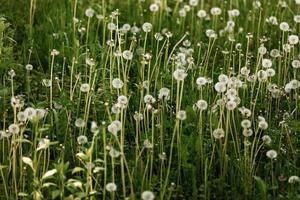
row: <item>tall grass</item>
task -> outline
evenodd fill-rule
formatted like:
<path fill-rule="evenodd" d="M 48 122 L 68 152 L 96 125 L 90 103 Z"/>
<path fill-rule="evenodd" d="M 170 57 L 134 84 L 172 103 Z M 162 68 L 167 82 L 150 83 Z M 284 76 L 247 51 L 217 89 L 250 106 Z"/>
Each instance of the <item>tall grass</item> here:
<path fill-rule="evenodd" d="M 141 199 L 145 200 L 160 199 L 295 199 L 300 197 L 299 181 L 299 148 L 299 74 L 300 60 L 299 44 L 300 4 L 299 0 L 277 1 L 270 0 L 262 1 L 239 0 L 221 1 L 217 0 L 209 1 L 134 0 L 120 1 L 47 0 L 41 1 L 27 0 L 23 2 L 13 1 L 0 1 L 0 102 L 0 199 Z"/>

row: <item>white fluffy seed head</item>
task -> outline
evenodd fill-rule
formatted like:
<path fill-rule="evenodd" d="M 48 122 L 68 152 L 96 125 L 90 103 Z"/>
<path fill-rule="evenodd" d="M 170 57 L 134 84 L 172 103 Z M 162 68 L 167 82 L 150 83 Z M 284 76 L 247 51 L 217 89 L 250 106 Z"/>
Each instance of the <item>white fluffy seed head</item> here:
<path fill-rule="evenodd" d="M 142 200 L 154 200 L 155 196 L 152 191 L 144 191 L 141 196 Z"/>
<path fill-rule="evenodd" d="M 151 32 L 152 28 L 152 24 L 148 22 L 145 22 L 142 26 L 143 31 L 146 32 L 146 33 Z"/>
<path fill-rule="evenodd" d="M 216 128 L 213 132 L 213 137 L 216 139 L 220 139 L 224 137 L 225 135 L 225 133 L 223 129 L 219 128 L 217 130 Z"/>
<path fill-rule="evenodd" d="M 112 80 L 112 84 L 113 88 L 117 89 L 121 89 L 122 88 L 124 84 L 122 80 L 118 78 L 116 78 Z"/>
<path fill-rule="evenodd" d="M 202 100 L 198 100 L 196 104 L 197 108 L 201 111 L 203 111 L 207 109 L 208 105 L 206 101 L 201 99 Z"/>
<path fill-rule="evenodd" d="M 105 188 L 106 188 L 107 191 L 112 192 L 116 191 L 117 189 L 117 185 L 116 184 L 111 182 L 111 183 L 106 184 Z"/>
<path fill-rule="evenodd" d="M 277 151 L 273 150 L 269 150 L 268 152 L 267 150 L 266 156 L 270 158 L 272 160 L 276 158 L 278 154 L 277 155 Z"/>

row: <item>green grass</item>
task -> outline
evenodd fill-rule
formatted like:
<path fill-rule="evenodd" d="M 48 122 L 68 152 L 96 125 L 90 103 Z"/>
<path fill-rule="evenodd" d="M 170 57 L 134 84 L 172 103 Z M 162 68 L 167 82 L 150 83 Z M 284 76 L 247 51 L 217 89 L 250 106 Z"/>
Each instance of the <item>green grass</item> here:
<path fill-rule="evenodd" d="M 123 0 L 44 0 L 0 1 L 0 199 L 141 199 L 145 200 L 162 199 L 300 199 L 299 183 L 300 167 L 299 65 L 300 56 L 298 38 L 300 27 L 300 5 L 294 0 L 280 1 L 272 0 L 256 1 L 248 0 L 208 1 L 200 0 L 194 7 L 190 1 L 163 0 L 157 1 Z M 206 16 L 199 18 L 199 10 L 206 10 Z M 289 27 L 285 32 L 282 21 L 288 23 Z M 151 12 L 156 3 L 158 12 Z"/>

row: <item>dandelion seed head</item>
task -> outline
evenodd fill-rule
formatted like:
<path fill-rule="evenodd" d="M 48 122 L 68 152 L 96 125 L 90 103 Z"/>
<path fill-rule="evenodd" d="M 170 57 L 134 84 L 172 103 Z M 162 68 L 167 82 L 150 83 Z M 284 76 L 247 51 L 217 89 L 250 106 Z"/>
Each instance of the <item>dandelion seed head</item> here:
<path fill-rule="evenodd" d="M 113 192 L 117 190 L 117 185 L 116 184 L 111 182 L 112 183 L 107 183 L 105 187 L 105 189 L 109 192 Z"/>
<path fill-rule="evenodd" d="M 77 142 L 79 145 L 83 145 L 87 143 L 88 141 L 87 137 L 85 135 L 81 135 L 77 137 Z"/>
<path fill-rule="evenodd" d="M 81 92 L 86 93 L 90 91 L 90 85 L 87 83 L 83 83 L 82 85 L 81 83 L 80 90 Z"/>
<path fill-rule="evenodd" d="M 219 128 L 217 130 L 216 128 L 213 132 L 213 137 L 216 139 L 220 139 L 224 137 L 225 135 L 225 133 L 223 129 Z"/>
<path fill-rule="evenodd" d="M 122 80 L 118 78 L 116 78 L 112 80 L 112 86 L 116 89 L 121 89 L 122 88 L 124 84 Z"/>
<path fill-rule="evenodd" d="M 85 15 L 90 18 L 92 18 L 94 16 L 95 12 L 92 8 L 89 8 L 85 10 Z"/>
<path fill-rule="evenodd" d="M 298 176 L 294 175 L 292 176 L 290 176 L 288 180 L 288 183 L 292 184 L 299 183 L 300 182 L 300 178 Z M 300 0 L 299 3 L 300 5 Z"/>
<path fill-rule="evenodd" d="M 81 118 L 77 118 L 75 122 L 75 126 L 79 128 L 81 128 L 85 127 L 85 121 Z"/>
<path fill-rule="evenodd" d="M 208 15 L 207 14 L 205 10 L 200 10 L 197 12 L 197 16 L 200 18 L 204 18 Z"/>
<path fill-rule="evenodd" d="M 277 155 L 277 151 L 274 150 L 270 150 L 266 152 L 266 156 L 272 160 L 276 158 L 278 154 Z"/>
<path fill-rule="evenodd" d="M 152 191 L 144 191 L 141 196 L 142 200 L 154 200 L 155 198 L 155 196 Z"/>
<path fill-rule="evenodd" d="M 124 51 L 123 51 L 122 55 L 125 60 L 132 60 L 133 56 L 133 53 L 131 51 L 127 50 L 126 50 Z"/>
<path fill-rule="evenodd" d="M 281 22 L 279 25 L 280 30 L 284 31 L 285 32 L 289 30 L 289 24 L 286 22 Z"/>
<path fill-rule="evenodd" d="M 33 65 L 29 64 L 28 63 L 25 67 L 27 71 L 31 71 L 33 69 Z"/>
<path fill-rule="evenodd" d="M 20 131 L 20 129 L 18 125 L 16 124 L 11 124 L 10 126 L 9 124 L 8 131 L 12 134 L 18 134 Z"/>
<path fill-rule="evenodd" d="M 196 104 L 197 108 L 201 111 L 203 111 L 207 109 L 208 105 L 206 101 L 201 99 L 202 100 L 198 100 Z"/>
<path fill-rule="evenodd" d="M 186 119 L 187 118 L 186 111 L 182 110 L 181 110 L 177 112 L 176 117 L 178 119 L 182 121 Z"/>
<path fill-rule="evenodd" d="M 149 8 L 150 11 L 153 12 L 157 12 L 159 9 L 159 5 L 155 3 L 152 3 Z"/>
<path fill-rule="evenodd" d="M 142 26 L 143 31 L 147 33 L 151 32 L 152 28 L 152 24 L 148 22 L 145 22 Z"/>

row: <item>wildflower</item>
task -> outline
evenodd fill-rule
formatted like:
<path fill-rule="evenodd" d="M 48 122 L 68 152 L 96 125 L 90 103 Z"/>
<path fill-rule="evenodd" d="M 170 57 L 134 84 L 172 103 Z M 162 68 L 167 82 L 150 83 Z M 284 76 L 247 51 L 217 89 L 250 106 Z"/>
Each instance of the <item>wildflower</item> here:
<path fill-rule="evenodd" d="M 291 87 L 292 89 L 296 89 L 300 86 L 300 82 L 297 80 L 294 79 L 290 81 Z"/>
<path fill-rule="evenodd" d="M 292 87 L 291 83 L 288 83 L 286 84 L 284 89 L 286 93 L 290 93 L 292 89 Z"/>
<path fill-rule="evenodd" d="M 219 128 L 217 130 L 216 128 L 213 132 L 213 137 L 216 139 L 220 139 L 224 137 L 225 135 L 225 133 L 223 129 Z"/>
<path fill-rule="evenodd" d="M 222 10 L 218 7 L 213 7 L 213 9 L 212 7 L 210 11 L 213 16 L 217 16 L 221 14 L 222 12 Z"/>
<path fill-rule="evenodd" d="M 117 29 L 117 26 L 112 22 L 111 22 L 107 24 L 107 29 L 111 31 L 113 31 Z"/>
<path fill-rule="evenodd" d="M 243 116 L 243 117 L 247 117 L 247 118 L 251 116 L 251 110 L 244 107 L 240 107 L 242 108 L 239 108 L 239 110 Z"/>
<path fill-rule="evenodd" d="M 232 9 L 234 10 L 229 10 L 228 13 L 229 16 L 232 17 L 238 17 L 240 15 L 240 11 L 237 9 Z"/>
<path fill-rule="evenodd" d="M 44 79 L 43 78 L 42 83 L 45 87 L 50 87 L 52 85 L 52 81 L 49 79 Z"/>
<path fill-rule="evenodd" d="M 16 97 L 12 97 L 11 100 L 11 106 L 16 108 L 20 107 L 21 103 L 20 99 Z"/>
<path fill-rule="evenodd" d="M 5 130 L 7 131 L 0 130 L 0 139 L 7 138 L 9 138 L 12 134 L 13 133 L 9 132 L 9 130 Z"/>
<path fill-rule="evenodd" d="M 242 67 L 240 71 L 241 74 L 245 76 L 248 76 L 250 74 L 250 70 L 246 67 Z"/>
<path fill-rule="evenodd" d="M 185 17 L 187 13 L 185 9 L 180 9 L 179 12 L 179 16 L 181 17 Z"/>
<path fill-rule="evenodd" d="M 201 111 L 206 110 L 208 106 L 207 102 L 204 100 L 198 100 L 196 104 L 197 108 Z"/>
<path fill-rule="evenodd" d="M 120 152 L 117 150 L 111 147 L 110 152 L 109 150 L 109 155 L 113 158 L 118 158 L 120 156 Z"/>
<path fill-rule="evenodd" d="M 144 102 L 147 104 L 152 104 L 156 102 L 156 100 L 153 96 L 148 94 L 149 95 L 145 95 L 144 98 Z"/>
<path fill-rule="evenodd" d="M 111 182 L 111 183 L 106 184 L 105 188 L 106 188 L 107 191 L 112 192 L 116 191 L 117 189 L 117 185 L 116 184 Z"/>
<path fill-rule="evenodd" d="M 75 125 L 75 126 L 79 128 L 83 128 L 85 126 L 85 122 L 82 118 L 78 118 L 77 120 L 76 118 Z"/>
<path fill-rule="evenodd" d="M 39 142 L 38 144 L 37 151 L 44 149 L 47 149 L 50 145 L 50 140 L 46 138 L 42 138 Z"/>
<path fill-rule="evenodd" d="M 244 119 L 241 123 L 241 125 L 244 129 L 252 127 L 251 126 L 251 121 L 247 119 Z"/>
<path fill-rule="evenodd" d="M 295 45 L 298 44 L 299 40 L 299 37 L 296 35 L 290 35 L 288 38 L 288 40 L 291 45 Z"/>
<path fill-rule="evenodd" d="M 279 28 L 283 31 L 285 32 L 289 30 L 289 24 L 285 22 L 281 22 L 283 23 L 280 23 Z"/>
<path fill-rule="evenodd" d="M 267 22 L 273 25 L 278 25 L 278 22 L 276 17 L 274 16 L 270 16 L 270 17 L 266 19 L 266 23 Z"/>
<path fill-rule="evenodd" d="M 163 36 L 161 33 L 155 33 L 154 36 L 157 41 L 162 41 L 164 37 Z"/>
<path fill-rule="evenodd" d="M 235 101 L 231 100 L 226 103 L 226 108 L 229 110 L 233 110 L 237 107 L 237 103 Z"/>
<path fill-rule="evenodd" d="M 143 120 L 143 114 L 141 113 L 135 112 L 134 116 L 133 116 L 136 121 L 139 121 Z"/>
<path fill-rule="evenodd" d="M 36 119 L 40 120 L 40 119 L 44 118 L 45 114 L 46 116 L 47 111 L 44 109 L 36 109 L 36 117 L 35 115 Z"/>
<path fill-rule="evenodd" d="M 270 52 L 270 56 L 275 58 L 280 56 L 280 51 L 277 49 L 272 49 Z"/>
<path fill-rule="evenodd" d="M 265 81 L 268 77 L 267 72 L 264 70 L 259 70 L 257 73 L 257 77 L 259 81 Z"/>
<path fill-rule="evenodd" d="M 227 84 L 229 79 L 227 75 L 223 74 L 220 74 L 218 77 L 218 81 L 223 83 L 226 84 Z"/>
<path fill-rule="evenodd" d="M 220 93 L 227 91 L 226 90 L 226 84 L 223 82 L 219 82 L 217 83 L 216 83 L 214 87 L 217 92 Z"/>
<path fill-rule="evenodd" d="M 217 35 L 214 30 L 210 29 L 207 29 L 205 32 L 206 36 L 210 38 L 216 38 L 217 36 Z"/>
<path fill-rule="evenodd" d="M 112 113 L 115 114 L 119 114 L 120 112 L 120 106 L 117 104 L 113 104 L 111 108 Z"/>
<path fill-rule="evenodd" d="M 95 12 L 92 8 L 88 8 L 87 10 L 86 8 L 85 14 L 87 17 L 92 18 L 93 17 Z"/>
<path fill-rule="evenodd" d="M 12 134 L 18 134 L 20 130 L 19 126 L 16 124 L 11 124 L 8 128 L 9 132 Z"/>
<path fill-rule="evenodd" d="M 123 108 L 127 106 L 128 102 L 128 98 L 126 96 L 122 95 L 121 94 L 118 98 L 118 101 L 117 99 L 119 106 L 120 104 L 122 109 Z"/>
<path fill-rule="evenodd" d="M 300 68 L 300 60 L 293 60 L 292 62 L 292 66 L 295 70 L 296 69 Z"/>
<path fill-rule="evenodd" d="M 91 58 L 86 58 L 85 63 L 86 61 L 86 64 L 90 66 L 94 66 L 95 65 L 95 61 Z"/>
<path fill-rule="evenodd" d="M 33 65 L 29 64 L 28 63 L 25 67 L 27 71 L 31 71 L 33 69 Z"/>
<path fill-rule="evenodd" d="M 122 31 L 124 31 L 126 33 L 127 32 L 131 29 L 131 25 L 127 23 L 122 26 Z"/>
<path fill-rule="evenodd" d="M 198 5 L 199 0 L 190 0 L 189 3 L 190 6 L 194 7 Z"/>
<path fill-rule="evenodd" d="M 51 51 L 51 56 L 55 56 L 59 55 L 60 52 L 58 50 L 54 49 Z"/>
<path fill-rule="evenodd" d="M 87 143 L 88 141 L 87 137 L 85 135 L 81 135 L 77 137 L 77 142 L 79 145 L 83 145 Z"/>
<path fill-rule="evenodd" d="M 270 68 L 266 70 L 267 76 L 270 77 L 274 77 L 276 73 L 274 69 Z"/>
<path fill-rule="evenodd" d="M 258 49 L 259 54 L 264 55 L 268 52 L 267 51 L 266 47 L 262 46 L 261 45 Z"/>
<path fill-rule="evenodd" d="M 110 123 L 112 124 L 108 125 L 108 131 L 114 135 L 116 136 L 117 132 L 121 130 L 122 126 L 121 122 L 117 120 L 114 121 Z"/>
<path fill-rule="evenodd" d="M 91 128 L 90 129 L 92 133 L 97 133 L 99 130 L 99 128 L 96 122 L 94 121 L 92 121 L 91 124 Z"/>
<path fill-rule="evenodd" d="M 123 51 L 122 55 L 125 60 L 131 60 L 133 57 L 133 53 L 131 51 L 127 50 L 126 50 L 124 51 Z"/>
<path fill-rule="evenodd" d="M 267 150 L 266 156 L 270 158 L 272 160 L 276 158 L 278 154 L 277 153 L 275 150 L 269 150 L 268 152 Z"/>
<path fill-rule="evenodd" d="M 112 80 L 112 85 L 115 89 L 119 89 L 123 87 L 124 84 L 122 80 L 118 78 L 116 78 Z"/>
<path fill-rule="evenodd" d="M 296 23 L 300 23 L 300 15 L 295 15 L 294 18 L 293 18 Z"/>
<path fill-rule="evenodd" d="M 186 111 L 182 110 L 178 111 L 178 113 L 176 114 L 176 118 L 183 121 L 184 120 L 185 120 L 187 116 L 186 115 Z"/>
<path fill-rule="evenodd" d="M 208 15 L 207 14 L 205 10 L 200 10 L 197 12 L 197 16 L 200 18 L 204 18 Z"/>
<path fill-rule="evenodd" d="M 181 81 L 182 81 L 186 78 L 187 74 L 185 71 L 186 70 L 181 69 L 177 69 L 173 72 L 173 76 L 176 80 Z"/>
<path fill-rule="evenodd" d="M 143 31 L 146 32 L 146 33 L 151 32 L 152 28 L 152 24 L 148 22 L 145 22 L 142 26 Z"/>
<path fill-rule="evenodd" d="M 141 196 L 142 200 L 154 200 L 155 196 L 153 193 L 154 192 L 148 191 L 144 191 Z"/>
<path fill-rule="evenodd" d="M 149 10 L 152 12 L 157 12 L 159 9 L 159 5 L 155 3 L 154 3 L 150 5 Z"/>
<path fill-rule="evenodd" d="M 272 66 L 272 61 L 269 59 L 263 59 L 262 62 L 262 67 L 266 69 L 269 68 L 273 67 Z"/>
<path fill-rule="evenodd" d="M 161 88 L 159 91 L 158 97 L 159 99 L 163 99 L 168 100 L 170 95 L 170 90 L 167 88 Z"/>
<path fill-rule="evenodd" d="M 244 128 L 243 130 L 243 134 L 245 137 L 249 137 L 254 134 L 253 133 L 252 129 Z"/>
<path fill-rule="evenodd" d="M 81 92 L 86 93 L 90 91 L 90 87 L 88 83 L 83 83 L 82 85 L 81 83 L 80 90 Z"/>
<path fill-rule="evenodd" d="M 292 175 L 294 176 L 290 176 L 288 180 L 288 183 L 293 184 L 300 182 L 300 178 L 298 176 Z"/>
<path fill-rule="evenodd" d="M 198 87 L 202 87 L 203 86 L 208 82 L 206 78 L 204 77 L 199 77 L 196 79 L 196 83 Z"/>
<path fill-rule="evenodd" d="M 31 107 L 27 107 L 24 111 L 24 112 L 27 117 L 27 119 L 32 120 L 35 118 L 37 113 L 36 114 L 36 109 L 35 109 Z"/>
<path fill-rule="evenodd" d="M 291 51 L 291 45 L 289 44 L 283 44 L 283 50 L 288 53 Z"/>
<path fill-rule="evenodd" d="M 258 123 L 258 127 L 263 130 L 266 130 L 268 127 L 268 123 L 265 121 L 261 121 Z"/>
<path fill-rule="evenodd" d="M 147 139 L 146 140 L 145 139 L 143 143 L 145 148 L 153 148 L 153 144 Z"/>
<path fill-rule="evenodd" d="M 27 119 L 27 114 L 26 116 L 25 112 L 20 111 L 19 113 L 18 111 L 17 118 L 20 122 L 25 122 Z"/>

